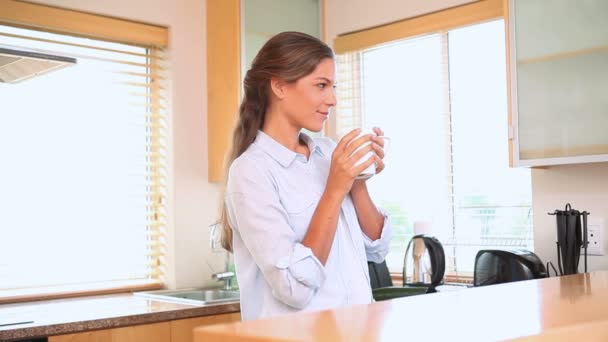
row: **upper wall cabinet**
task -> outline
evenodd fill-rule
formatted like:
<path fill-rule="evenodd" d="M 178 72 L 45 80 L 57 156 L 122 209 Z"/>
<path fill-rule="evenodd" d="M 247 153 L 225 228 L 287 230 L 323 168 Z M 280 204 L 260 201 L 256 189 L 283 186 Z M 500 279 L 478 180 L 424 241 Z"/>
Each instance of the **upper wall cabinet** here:
<path fill-rule="evenodd" d="M 243 74 L 250 68 L 252 60 L 267 40 L 271 38 L 274 34 L 284 31 L 297 31 L 306 33 L 321 39 L 320 0 L 241 0 L 243 16 L 241 32 L 243 40 L 244 54 L 242 57 Z"/>
<path fill-rule="evenodd" d="M 509 0 L 507 16 L 510 76 L 512 162 L 513 166 L 537 166 L 608 161 L 608 0 L 573 1 L 569 0 Z"/>
<path fill-rule="evenodd" d="M 207 0 L 207 72 L 208 104 L 208 178 L 211 183 L 224 180 L 224 162 L 231 143 L 231 137 L 237 117 L 238 108 L 242 94 L 242 79 L 258 51 L 269 38 L 282 31 L 300 31 L 321 38 L 323 0 Z"/>

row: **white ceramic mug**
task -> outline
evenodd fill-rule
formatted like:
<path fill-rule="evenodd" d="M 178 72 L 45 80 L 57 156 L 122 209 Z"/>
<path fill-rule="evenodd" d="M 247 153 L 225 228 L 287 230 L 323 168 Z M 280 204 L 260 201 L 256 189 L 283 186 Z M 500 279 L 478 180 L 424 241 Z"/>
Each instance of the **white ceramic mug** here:
<path fill-rule="evenodd" d="M 355 179 L 368 179 L 376 174 L 376 167 L 377 167 L 376 163 L 373 163 L 360 173 Z M 363 163 L 371 157 L 375 153 L 374 151 L 370 151 L 363 156 L 360 160 L 354 165 L 357 166 Z M 384 139 L 384 147 L 385 155 L 387 150 L 388 144 L 390 142 L 390 138 L 385 136 L 375 136 Z M 357 138 L 364 135 L 370 134 L 375 135 L 375 131 L 367 130 L 361 132 Z M 363 144 L 356 149 L 353 153 L 355 153 L 362 148 L 373 142 L 370 141 Z"/>

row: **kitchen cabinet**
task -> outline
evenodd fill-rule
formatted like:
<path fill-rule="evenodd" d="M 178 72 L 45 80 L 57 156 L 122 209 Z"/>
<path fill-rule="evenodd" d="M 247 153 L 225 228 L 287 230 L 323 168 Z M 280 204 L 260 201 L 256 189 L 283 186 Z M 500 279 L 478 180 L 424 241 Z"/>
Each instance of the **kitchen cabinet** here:
<path fill-rule="evenodd" d="M 48 342 L 135 342 L 139 341 L 156 342 L 165 342 L 170 341 L 171 335 L 171 322 L 161 322 L 163 323 L 146 324 L 120 328 L 108 329 L 56 336 L 52 336 L 48 338 Z"/>
<path fill-rule="evenodd" d="M 136 342 L 140 341 L 153 342 L 191 342 L 193 339 L 193 328 L 200 326 L 204 326 L 213 324 L 237 322 L 240 321 L 240 313 L 231 313 L 184 319 L 182 319 L 159 323 L 138 325 L 111 329 L 107 329 L 78 333 L 54 336 L 48 338 L 48 342 Z"/>
<path fill-rule="evenodd" d="M 208 156 L 208 181 L 217 182 L 224 179 L 224 158 L 231 143 L 230 139 L 237 113 L 240 97 L 240 53 L 241 49 L 240 38 L 240 0 L 207 0 L 207 30 L 207 114 Z"/>
<path fill-rule="evenodd" d="M 268 38 L 281 31 L 300 31 L 321 38 L 323 0 L 207 0 L 207 89 L 208 179 L 211 182 L 221 182 L 224 178 L 224 161 L 231 143 L 232 132 L 237 118 L 239 104 L 241 99 L 242 79 L 253 58 Z"/>
<path fill-rule="evenodd" d="M 608 2 L 604 0 L 573 1 L 567 0 L 557 0 L 549 2 L 542 0 L 508 0 L 506 4 L 506 15 L 509 75 L 511 160 L 513 166 L 537 166 L 608 161 L 608 21 L 606 17 L 608 10 Z"/>
<path fill-rule="evenodd" d="M 204 326 L 215 324 L 238 322 L 241 321 L 240 313 L 232 313 L 226 314 L 208 316 L 186 319 L 177 320 L 171 321 L 171 342 L 193 342 L 193 330 L 195 327 Z"/>

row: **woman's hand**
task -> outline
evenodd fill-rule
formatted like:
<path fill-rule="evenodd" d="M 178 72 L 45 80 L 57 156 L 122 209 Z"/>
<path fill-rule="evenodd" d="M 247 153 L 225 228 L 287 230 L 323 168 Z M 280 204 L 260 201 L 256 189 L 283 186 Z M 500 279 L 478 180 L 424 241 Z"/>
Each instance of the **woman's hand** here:
<path fill-rule="evenodd" d="M 364 170 L 378 160 L 377 152 L 360 164 L 356 166 L 355 165 L 365 154 L 371 151 L 375 151 L 375 143 L 368 144 L 355 152 L 361 145 L 372 140 L 373 135 L 369 134 L 357 137 L 361 129 L 355 129 L 343 137 L 338 143 L 332 155 L 331 164 L 326 189 L 328 191 L 342 200 L 350 190 L 356 177 Z"/>
<path fill-rule="evenodd" d="M 383 159 L 385 155 L 384 151 L 385 143 L 384 139 L 378 137 L 384 136 L 384 132 L 378 127 L 374 127 L 373 130 L 376 136 L 372 136 L 372 143 L 375 154 L 376 174 L 378 174 L 384 170 L 385 166 Z"/>
<path fill-rule="evenodd" d="M 384 151 L 385 143 L 384 139 L 379 137 L 384 135 L 384 133 L 379 127 L 374 127 L 373 131 L 376 135 L 371 137 L 373 147 L 374 155 L 374 160 L 376 167 L 376 175 L 384 170 L 385 166 L 383 159 L 385 155 Z M 359 179 L 354 181 L 352 188 L 354 190 L 355 188 L 359 189 L 364 188 L 365 183 L 367 179 Z"/>

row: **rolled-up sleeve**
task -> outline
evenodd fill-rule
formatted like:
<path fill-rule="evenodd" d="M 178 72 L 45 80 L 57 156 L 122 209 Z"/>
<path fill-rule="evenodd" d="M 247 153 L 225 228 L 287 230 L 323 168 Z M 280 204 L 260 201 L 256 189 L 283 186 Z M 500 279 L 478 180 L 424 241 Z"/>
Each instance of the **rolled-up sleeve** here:
<path fill-rule="evenodd" d="M 247 165 L 236 165 L 237 170 L 231 169 L 225 201 L 230 225 L 240 236 L 247 250 L 242 252 L 250 254 L 257 266 L 261 271 L 273 294 L 278 300 L 294 308 L 302 309 L 308 304 L 325 280 L 325 268 L 308 247 L 301 244 L 289 223 L 287 213 L 280 201 L 278 194 L 270 176 L 249 162 Z"/>
<path fill-rule="evenodd" d="M 384 224 L 382 228 L 381 237 L 375 240 L 371 240 L 365 233 L 363 236 L 367 259 L 376 263 L 381 263 L 385 258 L 388 253 L 390 248 L 390 244 L 392 237 L 392 227 L 389 213 L 385 210 L 381 208 L 377 208 L 379 212 L 383 215 L 384 219 Z"/>

